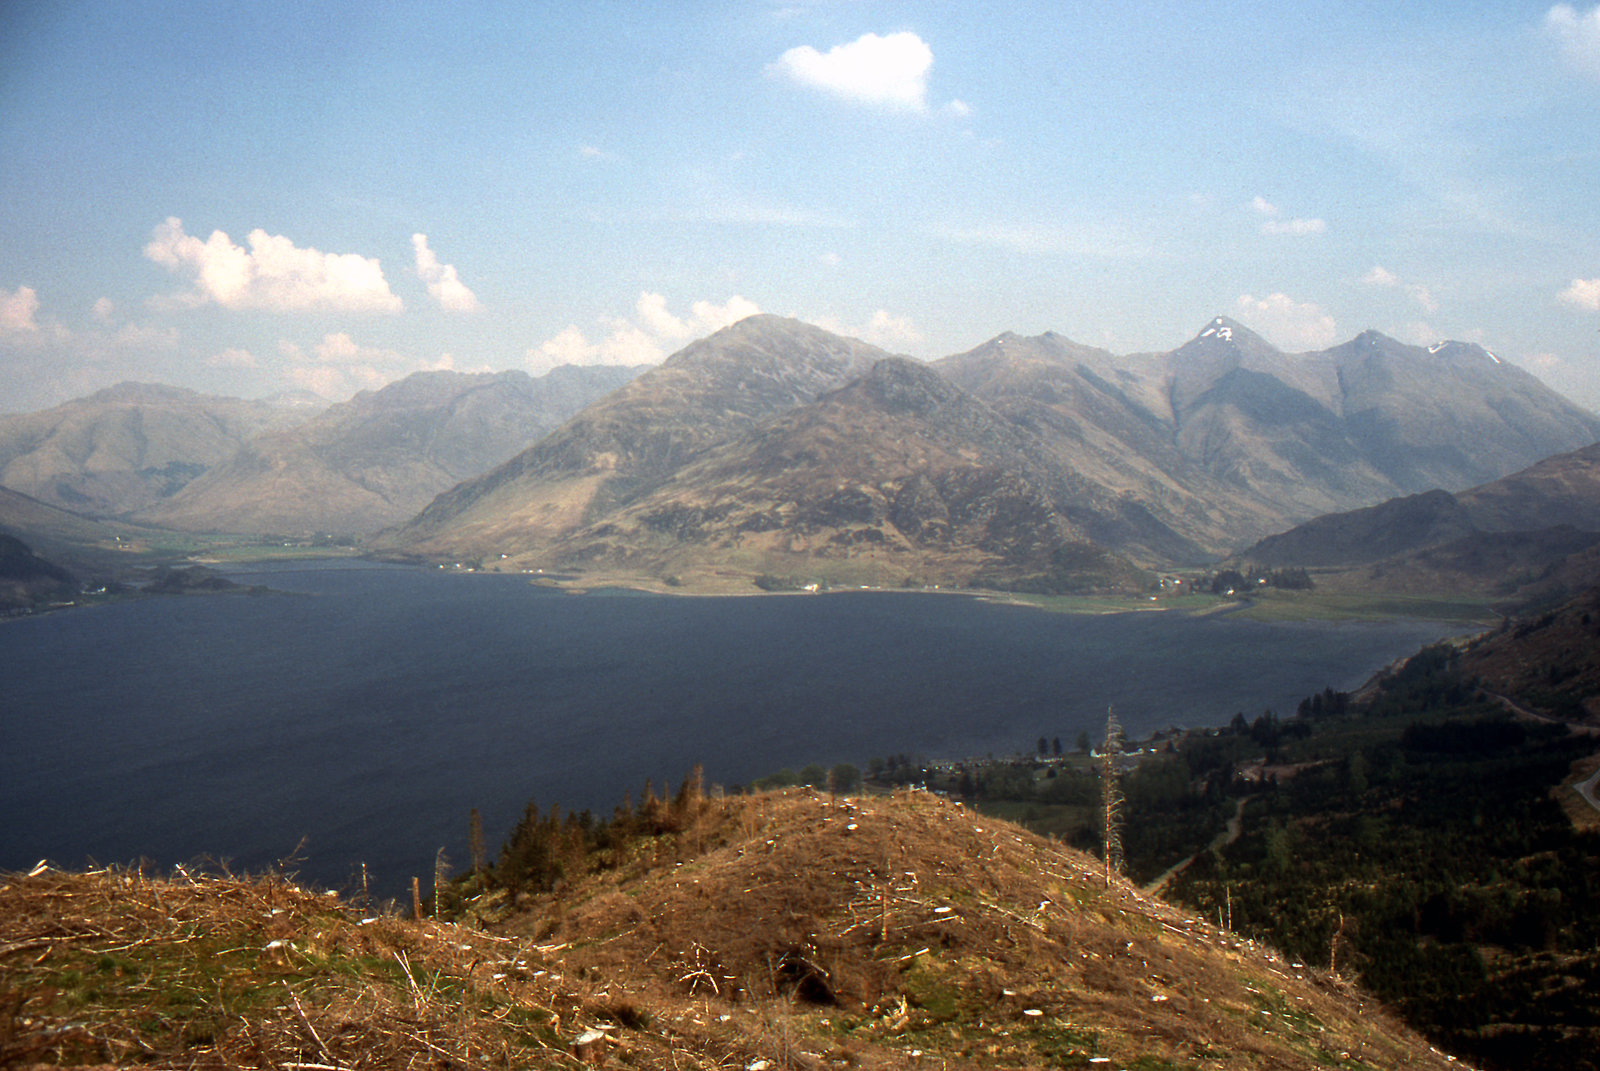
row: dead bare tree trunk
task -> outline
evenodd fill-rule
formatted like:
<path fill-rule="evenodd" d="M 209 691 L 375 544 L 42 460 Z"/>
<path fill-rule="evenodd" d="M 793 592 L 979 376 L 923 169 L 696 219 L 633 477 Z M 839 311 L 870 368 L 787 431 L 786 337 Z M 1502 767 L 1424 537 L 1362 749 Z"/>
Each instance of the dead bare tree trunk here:
<path fill-rule="evenodd" d="M 1103 843 L 1103 861 L 1106 885 L 1110 887 L 1113 874 L 1121 874 L 1124 863 L 1121 830 L 1123 816 L 1124 798 L 1121 787 L 1121 763 L 1124 739 L 1123 732 L 1114 714 L 1114 708 L 1108 707 L 1105 742 L 1101 754 Z"/>

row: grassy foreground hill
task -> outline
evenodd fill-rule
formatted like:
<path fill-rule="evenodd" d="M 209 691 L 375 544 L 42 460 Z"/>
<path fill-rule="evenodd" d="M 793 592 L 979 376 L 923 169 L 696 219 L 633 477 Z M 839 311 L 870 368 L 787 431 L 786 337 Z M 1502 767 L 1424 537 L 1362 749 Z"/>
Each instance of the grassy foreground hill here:
<path fill-rule="evenodd" d="M 377 914 L 278 877 L 152 876 L 127 870 L 9 875 L 0 883 L 0 1064 L 274 1067 L 306 1069 L 477 1066 L 799 1069 L 838 1067 L 1445 1068 L 1451 1063 L 1339 978 L 1293 963 L 1103 875 L 1095 859 L 925 793 L 851 799 L 797 791 L 718 799 L 680 793 L 669 822 L 615 844 L 608 864 L 549 892 L 523 896 L 514 911 L 468 913 L 462 923 Z"/>

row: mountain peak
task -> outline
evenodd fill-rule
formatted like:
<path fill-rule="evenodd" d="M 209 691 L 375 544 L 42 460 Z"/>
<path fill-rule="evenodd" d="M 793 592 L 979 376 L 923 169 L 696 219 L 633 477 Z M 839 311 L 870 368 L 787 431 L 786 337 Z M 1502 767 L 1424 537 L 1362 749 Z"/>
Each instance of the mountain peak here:
<path fill-rule="evenodd" d="M 1504 362 L 1493 352 L 1478 344 L 1453 340 L 1445 340 L 1428 347 L 1429 354 L 1434 356 L 1465 363 L 1474 361 L 1481 363 L 1486 360 L 1494 365 L 1499 365 Z"/>
<path fill-rule="evenodd" d="M 1240 329 L 1240 325 L 1224 316 L 1217 316 L 1196 336 L 1196 340 L 1213 337 L 1225 341 L 1231 341 L 1236 330 Z"/>
<path fill-rule="evenodd" d="M 1235 320 L 1220 315 L 1213 318 L 1197 335 L 1174 352 L 1175 356 L 1191 355 L 1197 352 L 1209 353 L 1228 352 L 1267 354 L 1278 354 L 1278 350 L 1260 336 Z"/>

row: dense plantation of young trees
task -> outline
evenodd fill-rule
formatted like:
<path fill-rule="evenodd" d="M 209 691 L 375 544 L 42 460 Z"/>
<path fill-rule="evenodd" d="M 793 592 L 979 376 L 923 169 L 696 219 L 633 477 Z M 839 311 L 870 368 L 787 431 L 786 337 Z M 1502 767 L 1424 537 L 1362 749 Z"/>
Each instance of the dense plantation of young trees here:
<path fill-rule="evenodd" d="M 563 882 L 575 880 L 594 870 L 616 865 L 629 845 L 646 838 L 681 832 L 700 814 L 704 803 L 703 774 L 697 765 L 670 799 L 656 795 L 648 781 L 637 808 L 629 800 L 618 807 L 610 818 L 598 819 L 588 811 L 564 814 L 556 804 L 542 815 L 537 804 L 531 800 L 501 849 L 497 864 L 482 877 L 488 888 L 504 888 L 511 894 L 549 892 Z"/>

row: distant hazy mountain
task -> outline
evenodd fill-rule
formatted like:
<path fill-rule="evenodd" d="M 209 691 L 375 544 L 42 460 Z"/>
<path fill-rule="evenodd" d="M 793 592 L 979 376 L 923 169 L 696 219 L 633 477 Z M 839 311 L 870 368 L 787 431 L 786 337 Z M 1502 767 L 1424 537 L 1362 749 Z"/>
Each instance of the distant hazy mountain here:
<path fill-rule="evenodd" d="M 245 532 L 365 534 L 410 518 L 441 491 L 498 465 L 637 374 L 637 368 L 564 366 L 536 379 L 518 371 L 489 374 L 426 371 L 331 407 L 297 427 L 255 438 L 178 492 L 137 512 L 142 522 L 178 529 Z"/>
<path fill-rule="evenodd" d="M 1049 441 L 1062 467 L 1114 488 L 1178 534 L 1217 554 L 1310 517 L 1436 488 L 1456 490 L 1493 479 L 1539 459 L 1600 440 L 1600 418 L 1571 404 L 1534 378 L 1476 346 L 1451 342 L 1431 349 L 1407 346 L 1372 331 L 1329 351 L 1283 354 L 1237 323 L 1218 317 L 1189 342 L 1170 353 L 1118 357 L 1047 334 L 1034 339 L 1005 335 L 972 351 L 936 363 L 941 372 Z"/>
<path fill-rule="evenodd" d="M 925 368 L 795 321 L 759 315 L 690 346 L 496 470 L 442 494 L 416 519 L 384 538 L 389 550 L 658 576 L 722 569 L 732 575 L 821 567 L 838 577 L 1018 580 L 1069 588 L 1074 567 L 1088 578 L 1127 577 L 1125 558 L 1146 567 L 1197 562 L 1312 516 L 1436 487 L 1463 488 L 1600 438 L 1600 420 L 1476 346 L 1410 347 L 1371 332 L 1323 353 L 1285 355 L 1233 321 L 1219 318 L 1173 352 L 1120 358 L 1051 334 L 1030 339 L 1008 334 Z"/>
<path fill-rule="evenodd" d="M 592 521 L 642 496 L 708 449 L 810 401 L 858 376 L 887 353 L 866 344 L 776 316 L 758 314 L 696 342 L 587 409 L 541 441 L 499 467 L 440 496 L 425 511 L 383 542 L 392 549 L 419 554 L 527 557 L 545 549 Z"/>
<path fill-rule="evenodd" d="M 0 485 L 53 505 L 91 516 L 121 516 L 174 494 L 202 473 L 230 459 L 245 442 L 263 433 L 290 427 L 306 420 L 317 411 L 302 404 L 288 406 L 207 395 L 177 388 L 150 384 L 125 383 L 45 411 L 0 417 Z"/>

